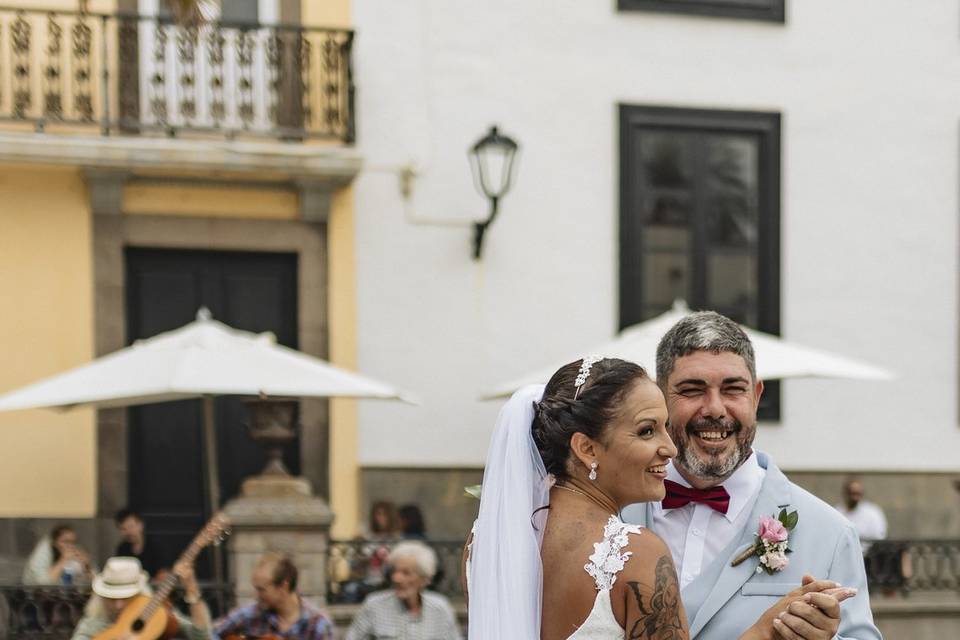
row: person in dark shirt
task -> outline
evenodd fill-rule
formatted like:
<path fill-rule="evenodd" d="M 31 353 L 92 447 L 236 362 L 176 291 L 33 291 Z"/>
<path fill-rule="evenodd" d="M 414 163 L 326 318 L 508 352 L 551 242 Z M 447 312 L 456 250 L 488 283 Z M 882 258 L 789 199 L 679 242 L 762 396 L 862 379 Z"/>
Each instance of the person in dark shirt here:
<path fill-rule="evenodd" d="M 116 548 L 115 556 L 135 557 L 139 560 L 143 568 L 151 577 L 155 577 L 160 572 L 170 567 L 161 549 L 157 545 L 145 532 L 144 522 L 139 513 L 126 507 L 117 512 L 114 519 L 122 540 Z"/>
<path fill-rule="evenodd" d="M 400 523 L 401 535 L 402 539 L 426 540 L 426 527 L 424 517 L 420 508 L 414 504 L 408 504 L 398 508 L 398 515 Z"/>

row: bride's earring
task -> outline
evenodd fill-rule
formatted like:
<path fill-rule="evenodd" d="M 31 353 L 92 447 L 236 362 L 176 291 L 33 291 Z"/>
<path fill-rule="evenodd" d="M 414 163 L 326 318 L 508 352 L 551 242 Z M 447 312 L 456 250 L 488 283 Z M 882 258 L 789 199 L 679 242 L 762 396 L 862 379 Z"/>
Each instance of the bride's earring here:
<path fill-rule="evenodd" d="M 590 471 L 588 477 L 591 481 L 595 481 L 597 478 L 597 471 L 598 463 L 595 461 L 591 463 Z"/>

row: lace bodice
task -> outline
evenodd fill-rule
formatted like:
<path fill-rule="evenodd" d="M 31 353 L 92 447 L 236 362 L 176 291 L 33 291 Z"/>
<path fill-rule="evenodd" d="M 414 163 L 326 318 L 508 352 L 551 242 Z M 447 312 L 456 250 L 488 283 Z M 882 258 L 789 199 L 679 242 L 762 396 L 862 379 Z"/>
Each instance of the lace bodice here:
<path fill-rule="evenodd" d="M 622 551 L 629 541 L 629 534 L 641 534 L 642 526 L 625 523 L 612 514 L 604 528 L 603 540 L 594 544 L 594 553 L 590 555 L 584 568 L 590 576 L 594 578 L 597 592 L 593 607 L 582 625 L 568 640 L 622 640 L 625 636 L 625 632 L 614 616 L 610 599 L 610 591 L 616 580 L 617 576 L 633 553 Z M 467 570 L 468 593 L 470 592 L 471 554 L 468 548 L 467 561 Z M 471 533 L 476 534 L 476 522 Z"/>
<path fill-rule="evenodd" d="M 628 533 L 641 534 L 641 526 L 625 523 L 612 514 L 604 528 L 604 536 L 602 541 L 594 544 L 594 553 L 588 558 L 589 562 L 583 568 L 595 579 L 597 590 L 610 590 L 616 580 L 616 576 L 624 567 L 632 552 L 622 552 L 623 547 L 628 545 Z"/>
<path fill-rule="evenodd" d="M 617 621 L 613 613 L 610 598 L 610 591 L 619 573 L 633 553 L 622 551 L 629 541 L 629 534 L 640 534 L 643 527 L 622 522 L 618 517 L 612 515 L 604 527 L 603 540 L 594 544 L 594 553 L 590 555 L 584 568 L 594 580 L 598 592 L 590 613 L 582 625 L 568 640 L 614 640 L 624 638 L 624 630 Z"/>

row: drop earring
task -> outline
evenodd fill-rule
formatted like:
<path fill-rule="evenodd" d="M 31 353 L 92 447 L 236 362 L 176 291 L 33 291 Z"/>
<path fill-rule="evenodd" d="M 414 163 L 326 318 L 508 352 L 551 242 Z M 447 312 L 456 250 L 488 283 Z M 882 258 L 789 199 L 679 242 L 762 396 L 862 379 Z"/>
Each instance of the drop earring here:
<path fill-rule="evenodd" d="M 591 463 L 590 471 L 588 477 L 591 481 L 595 481 L 597 478 L 597 471 L 598 463 L 595 461 Z"/>

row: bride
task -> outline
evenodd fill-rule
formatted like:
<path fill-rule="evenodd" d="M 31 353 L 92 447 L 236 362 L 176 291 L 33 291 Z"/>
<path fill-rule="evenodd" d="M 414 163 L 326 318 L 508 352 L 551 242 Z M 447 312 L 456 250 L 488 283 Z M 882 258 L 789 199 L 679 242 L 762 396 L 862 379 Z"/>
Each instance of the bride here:
<path fill-rule="evenodd" d="M 479 516 L 469 542 L 466 574 L 468 591 L 469 639 L 609 640 L 622 639 L 688 640 L 687 620 L 670 551 L 663 541 L 649 530 L 622 522 L 618 514 L 626 504 L 663 499 L 665 466 L 677 451 L 666 430 L 667 412 L 662 392 L 639 365 L 619 359 L 588 357 L 558 369 L 546 386 L 532 385 L 517 391 L 500 412 L 488 455 L 484 475 Z M 788 594 L 741 636 L 741 640 L 773 638 L 772 618 L 805 593 L 836 585 L 816 582 Z"/>

